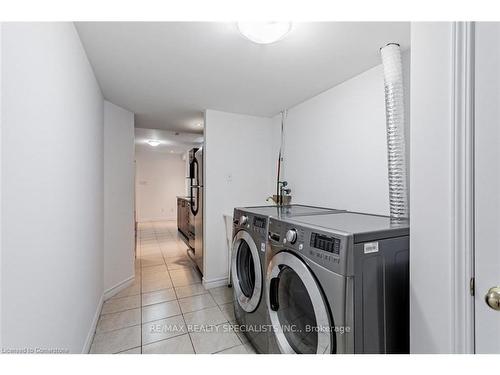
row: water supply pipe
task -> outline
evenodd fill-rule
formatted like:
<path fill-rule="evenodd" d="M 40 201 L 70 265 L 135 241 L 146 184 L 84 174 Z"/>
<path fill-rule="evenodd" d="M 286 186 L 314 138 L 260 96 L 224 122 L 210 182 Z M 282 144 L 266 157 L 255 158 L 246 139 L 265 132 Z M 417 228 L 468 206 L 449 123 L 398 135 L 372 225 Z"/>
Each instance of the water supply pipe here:
<path fill-rule="evenodd" d="M 391 43 L 380 49 L 383 66 L 386 115 L 387 144 L 388 160 L 389 199 L 390 207 L 390 216 L 397 219 L 404 218 L 408 218 L 409 212 L 408 200 L 406 160 L 404 122 L 405 124 L 403 79 L 401 53 L 399 44 Z"/>

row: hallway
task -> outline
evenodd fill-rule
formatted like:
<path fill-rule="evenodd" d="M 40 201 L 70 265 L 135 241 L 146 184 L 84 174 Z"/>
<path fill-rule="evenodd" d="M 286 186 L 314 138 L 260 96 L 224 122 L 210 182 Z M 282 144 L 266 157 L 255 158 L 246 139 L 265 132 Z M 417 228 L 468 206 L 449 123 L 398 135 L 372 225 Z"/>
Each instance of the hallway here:
<path fill-rule="evenodd" d="M 134 284 L 125 289 L 104 303 L 91 348 L 91 353 L 117 353 L 152 354 L 169 353 L 174 354 L 205 353 L 236 354 L 254 353 L 254 350 L 234 324 L 233 299 L 232 290 L 224 286 L 208 290 L 201 285 L 201 277 L 186 253 L 186 247 L 178 235 L 175 221 L 140 223 L 138 230 L 136 272 Z"/>

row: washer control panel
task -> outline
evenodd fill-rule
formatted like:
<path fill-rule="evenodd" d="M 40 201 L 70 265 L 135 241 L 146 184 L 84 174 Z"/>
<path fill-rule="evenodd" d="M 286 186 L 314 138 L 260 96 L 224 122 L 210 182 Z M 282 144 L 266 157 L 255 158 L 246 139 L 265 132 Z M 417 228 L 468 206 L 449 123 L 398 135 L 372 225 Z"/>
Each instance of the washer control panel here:
<path fill-rule="evenodd" d="M 233 216 L 233 236 L 234 234 L 234 228 L 240 229 L 244 229 L 250 233 L 254 233 L 259 235 L 259 237 L 267 238 L 268 220 L 267 216 L 256 215 L 252 213 L 243 210 L 235 209 Z"/>
<path fill-rule="evenodd" d="M 238 221 L 238 225 L 243 226 L 247 224 L 248 222 L 248 216 L 244 215 L 241 215 Z"/>
<path fill-rule="evenodd" d="M 288 242 L 292 244 L 294 244 L 297 240 L 297 230 L 293 228 L 294 229 L 289 229 L 286 233 L 285 237 Z"/>
<path fill-rule="evenodd" d="M 264 237 L 267 235 L 267 229 L 268 219 L 265 217 L 258 216 L 254 216 L 252 220 L 251 229 L 255 232 L 259 234 Z"/>

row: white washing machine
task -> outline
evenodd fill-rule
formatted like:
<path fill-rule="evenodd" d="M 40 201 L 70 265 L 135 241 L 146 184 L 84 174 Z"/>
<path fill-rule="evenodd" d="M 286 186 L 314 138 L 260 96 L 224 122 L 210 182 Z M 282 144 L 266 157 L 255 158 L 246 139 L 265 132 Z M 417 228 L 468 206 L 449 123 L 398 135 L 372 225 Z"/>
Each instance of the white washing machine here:
<path fill-rule="evenodd" d="M 329 215 L 307 216 L 282 219 L 271 218 L 269 225 L 270 246 L 268 251 L 265 290 L 270 322 L 274 328 L 269 335 L 268 352 L 273 353 L 305 353 L 309 354 L 352 353 L 409 353 L 409 224 L 407 220 L 392 220 L 388 217 L 348 212 Z"/>
<path fill-rule="evenodd" d="M 258 353 L 268 353 L 269 335 L 270 328 L 264 288 L 265 275 L 266 253 L 268 246 L 268 226 L 270 217 L 283 218 L 297 217 L 303 215 L 314 215 L 329 214 L 340 211 L 331 209 L 301 205 L 289 205 L 285 206 L 267 206 L 240 208 L 234 209 L 233 222 L 233 235 L 231 269 L 231 273 L 234 296 L 235 314 L 239 329 L 243 331 Z"/>

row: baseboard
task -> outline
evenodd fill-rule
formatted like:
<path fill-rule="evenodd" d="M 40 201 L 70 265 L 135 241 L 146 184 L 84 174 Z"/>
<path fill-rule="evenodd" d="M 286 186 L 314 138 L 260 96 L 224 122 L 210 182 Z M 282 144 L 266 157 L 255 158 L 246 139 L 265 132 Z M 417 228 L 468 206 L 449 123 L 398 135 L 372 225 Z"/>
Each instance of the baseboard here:
<path fill-rule="evenodd" d="M 206 279 L 204 276 L 202 282 L 202 283 L 205 288 L 208 289 L 214 288 L 222 286 L 227 286 L 228 284 L 228 278 L 226 277 L 217 278 L 213 279 Z"/>
<path fill-rule="evenodd" d="M 112 287 L 104 291 L 103 297 L 104 301 L 108 300 L 109 299 L 120 292 L 128 287 L 133 284 L 135 277 L 135 275 L 133 275 L 128 278 L 124 280 Z"/>
<path fill-rule="evenodd" d="M 139 218 L 138 221 L 140 223 L 144 222 L 148 222 L 167 221 L 174 221 L 176 220 L 176 216 L 167 217 L 159 217 L 143 218 Z"/>
<path fill-rule="evenodd" d="M 89 353 L 96 329 L 100 315 L 104 301 L 104 294 L 102 294 L 99 300 L 95 313 L 89 332 L 86 339 L 82 350 L 82 354 L 87 354 Z"/>
<path fill-rule="evenodd" d="M 99 300 L 92 323 L 88 334 L 86 339 L 82 350 L 82 354 L 88 354 L 90 350 L 93 339 L 104 302 L 126 288 L 133 284 L 136 275 L 130 277 L 110 288 L 103 292 Z"/>

